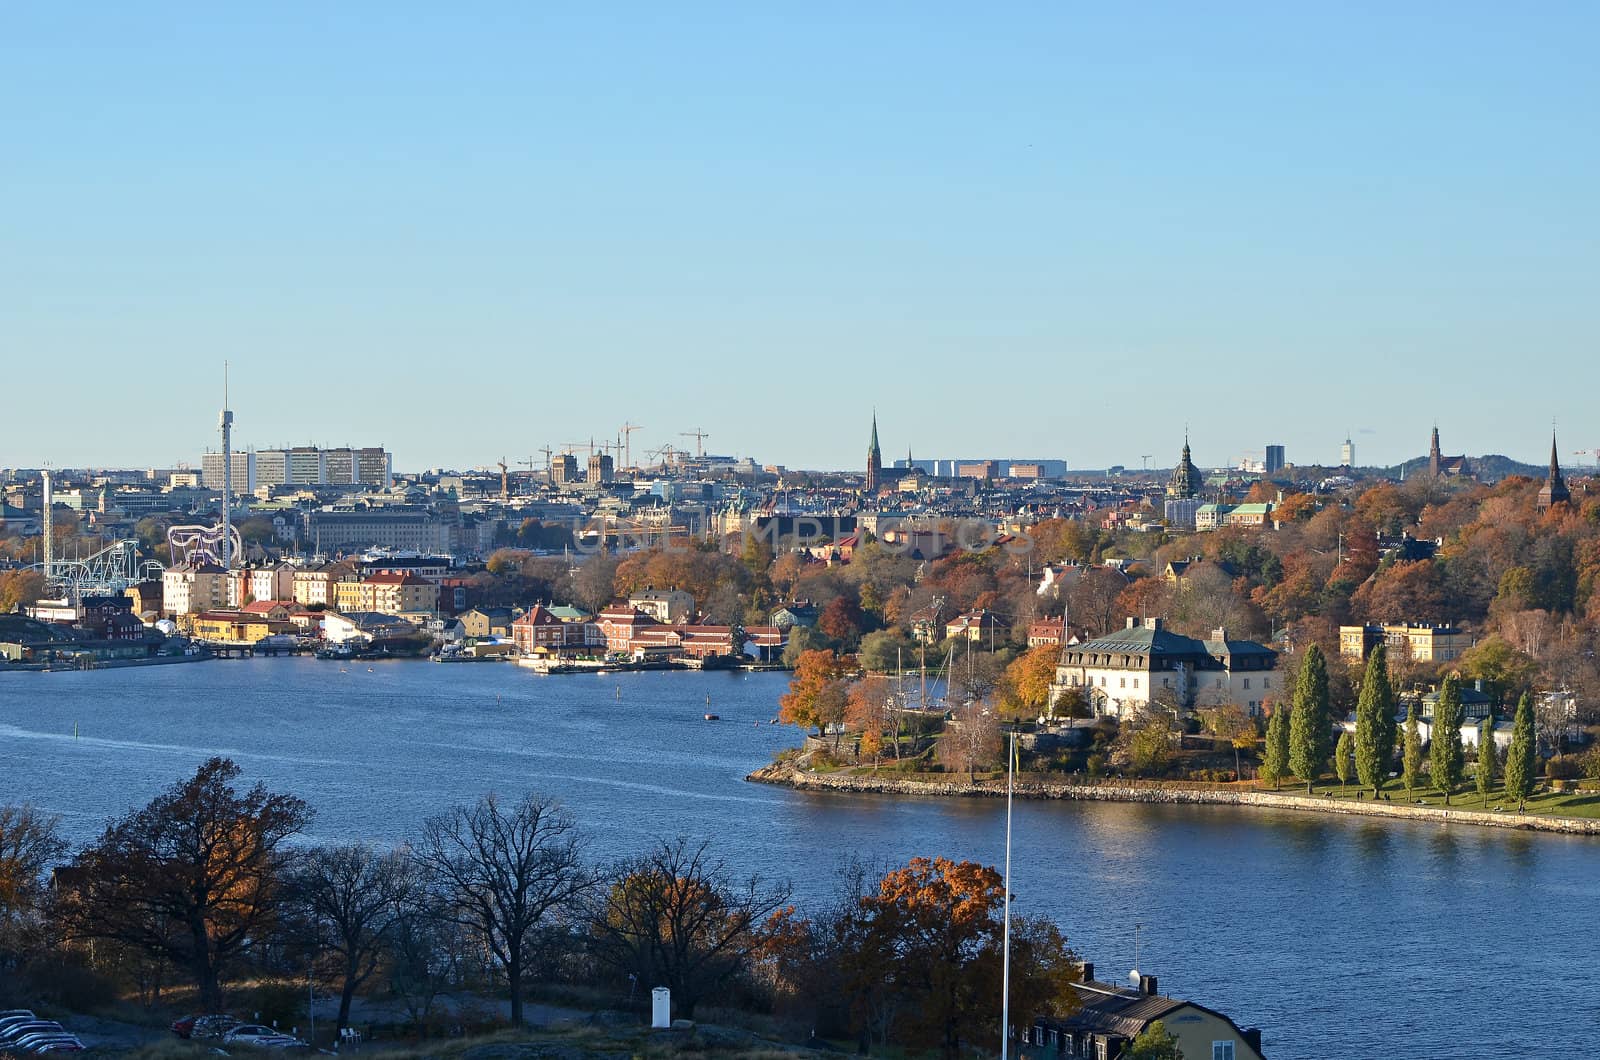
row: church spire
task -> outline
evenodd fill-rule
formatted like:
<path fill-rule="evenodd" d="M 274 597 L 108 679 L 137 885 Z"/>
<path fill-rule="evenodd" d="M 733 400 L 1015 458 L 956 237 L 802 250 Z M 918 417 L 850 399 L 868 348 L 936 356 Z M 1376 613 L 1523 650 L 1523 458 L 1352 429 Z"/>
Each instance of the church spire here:
<path fill-rule="evenodd" d="M 865 481 L 865 486 L 868 492 L 876 492 L 881 483 L 882 471 L 882 460 L 875 413 L 875 408 L 872 415 L 872 423 L 867 462 Z"/>
<path fill-rule="evenodd" d="M 1537 500 L 1537 508 L 1541 511 L 1547 510 L 1555 504 L 1570 502 L 1570 492 L 1566 486 L 1560 472 L 1556 437 L 1553 429 L 1550 461 L 1547 481 L 1540 489 Z"/>

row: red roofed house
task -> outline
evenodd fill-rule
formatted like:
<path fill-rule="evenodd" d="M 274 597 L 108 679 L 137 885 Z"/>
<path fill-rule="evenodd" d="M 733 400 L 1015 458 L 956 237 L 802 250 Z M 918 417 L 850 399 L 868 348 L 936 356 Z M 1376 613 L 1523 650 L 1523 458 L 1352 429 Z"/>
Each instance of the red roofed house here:
<path fill-rule="evenodd" d="M 722 656 L 731 656 L 739 654 L 737 631 L 734 626 L 718 625 L 688 625 L 679 628 L 684 654 L 699 659 Z"/>
<path fill-rule="evenodd" d="M 604 637 L 607 651 L 625 654 L 631 652 L 634 640 L 641 630 L 657 624 L 653 618 L 627 603 L 616 603 L 603 610 L 596 619 L 596 623 Z"/>
<path fill-rule="evenodd" d="M 1028 647 L 1032 648 L 1046 645 L 1057 646 L 1063 644 L 1065 637 L 1065 617 L 1060 618 L 1044 619 L 1033 622 L 1029 628 Z"/>
<path fill-rule="evenodd" d="M 743 629 L 744 637 L 743 654 L 759 660 L 768 662 L 780 659 L 788 643 L 788 631 L 776 626 L 748 626 Z"/>
<path fill-rule="evenodd" d="M 516 650 L 523 654 L 532 654 L 538 649 L 558 650 L 564 645 L 567 633 L 566 624 L 542 605 L 536 604 L 526 612 L 511 623 L 511 637 Z"/>

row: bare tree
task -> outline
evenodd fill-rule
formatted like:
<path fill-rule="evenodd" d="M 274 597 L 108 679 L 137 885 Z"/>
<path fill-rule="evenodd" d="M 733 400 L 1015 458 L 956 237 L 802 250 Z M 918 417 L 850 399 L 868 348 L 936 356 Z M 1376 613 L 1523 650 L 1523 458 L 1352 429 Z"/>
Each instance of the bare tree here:
<path fill-rule="evenodd" d="M 788 886 L 765 887 L 758 876 L 732 880 L 723 862 L 710 855 L 706 841 L 694 846 L 682 835 L 614 868 L 611 886 L 590 917 L 599 957 L 617 970 L 637 976 L 641 982 L 666 984 L 685 1017 L 692 1017 L 696 1005 L 727 980 L 749 971 L 775 925 L 782 924 L 790 893 Z"/>
<path fill-rule="evenodd" d="M 293 894 L 309 921 L 319 948 L 334 955 L 341 987 L 337 1026 L 341 1030 L 348 1026 L 352 998 L 377 968 L 388 936 L 407 911 L 407 902 L 417 885 L 419 872 L 406 849 L 383 853 L 363 843 L 314 848 L 302 861 L 293 879 Z"/>
<path fill-rule="evenodd" d="M 534 793 L 507 807 L 492 793 L 470 806 L 457 806 L 427 821 L 414 855 L 447 899 L 445 915 L 481 936 L 507 982 L 513 1024 L 523 1024 L 523 981 L 534 931 L 550 918 L 568 910 L 592 886 L 595 877 L 582 861 L 585 843 L 570 815 L 551 799 Z"/>
<path fill-rule="evenodd" d="M 0 806 L 0 968 L 6 967 L 27 945 L 27 940 L 39 923 L 39 904 L 43 896 L 43 876 L 53 862 L 65 852 L 66 846 L 57 833 L 58 819 L 42 814 L 31 806 Z"/>

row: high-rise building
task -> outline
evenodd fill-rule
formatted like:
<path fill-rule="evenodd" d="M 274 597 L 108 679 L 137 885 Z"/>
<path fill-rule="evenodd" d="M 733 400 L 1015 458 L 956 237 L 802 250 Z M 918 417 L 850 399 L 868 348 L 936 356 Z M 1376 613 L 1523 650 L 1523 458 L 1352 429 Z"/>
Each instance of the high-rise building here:
<path fill-rule="evenodd" d="M 568 484 L 578 480 L 577 462 L 572 453 L 562 453 L 553 456 L 551 466 L 551 476 L 553 484 Z"/>
<path fill-rule="evenodd" d="M 1341 448 L 1340 463 L 1342 467 L 1355 467 L 1354 447 L 1351 439 L 1348 435 Z"/>
<path fill-rule="evenodd" d="M 1265 474 L 1270 475 L 1283 469 L 1285 465 L 1285 447 L 1281 445 L 1269 445 L 1265 447 L 1263 470 Z"/>
<path fill-rule="evenodd" d="M 235 451 L 231 454 L 231 487 L 235 494 L 253 493 L 256 487 L 256 453 Z M 201 462 L 203 486 L 210 489 L 224 489 L 225 480 L 223 453 L 203 453 Z"/>
<path fill-rule="evenodd" d="M 266 449 L 232 453 L 232 485 L 235 493 L 251 493 L 259 486 L 345 484 L 387 489 L 393 482 L 392 455 L 381 447 L 324 449 L 316 447 L 298 447 L 290 449 Z M 202 455 L 202 482 L 209 488 L 223 487 L 222 456 L 219 452 Z"/>
<path fill-rule="evenodd" d="M 586 481 L 591 484 L 608 484 L 613 480 L 614 462 L 611 455 L 599 453 L 592 453 L 588 459 Z"/>

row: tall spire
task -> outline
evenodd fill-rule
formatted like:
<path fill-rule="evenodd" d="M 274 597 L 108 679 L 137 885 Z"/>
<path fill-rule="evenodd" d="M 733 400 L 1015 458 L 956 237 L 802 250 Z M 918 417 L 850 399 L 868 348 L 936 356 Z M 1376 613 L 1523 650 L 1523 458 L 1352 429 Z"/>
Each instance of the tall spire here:
<path fill-rule="evenodd" d="M 1540 489 L 1537 500 L 1537 510 L 1544 511 L 1558 503 L 1570 502 L 1570 493 L 1560 473 L 1556 437 L 1553 429 L 1550 462 L 1547 481 Z"/>
<path fill-rule="evenodd" d="M 865 488 L 870 493 L 876 492 L 881 483 L 882 473 L 882 460 L 875 413 L 875 408 L 872 415 L 872 423 L 871 434 L 867 456 L 867 464 L 865 480 Z"/>

